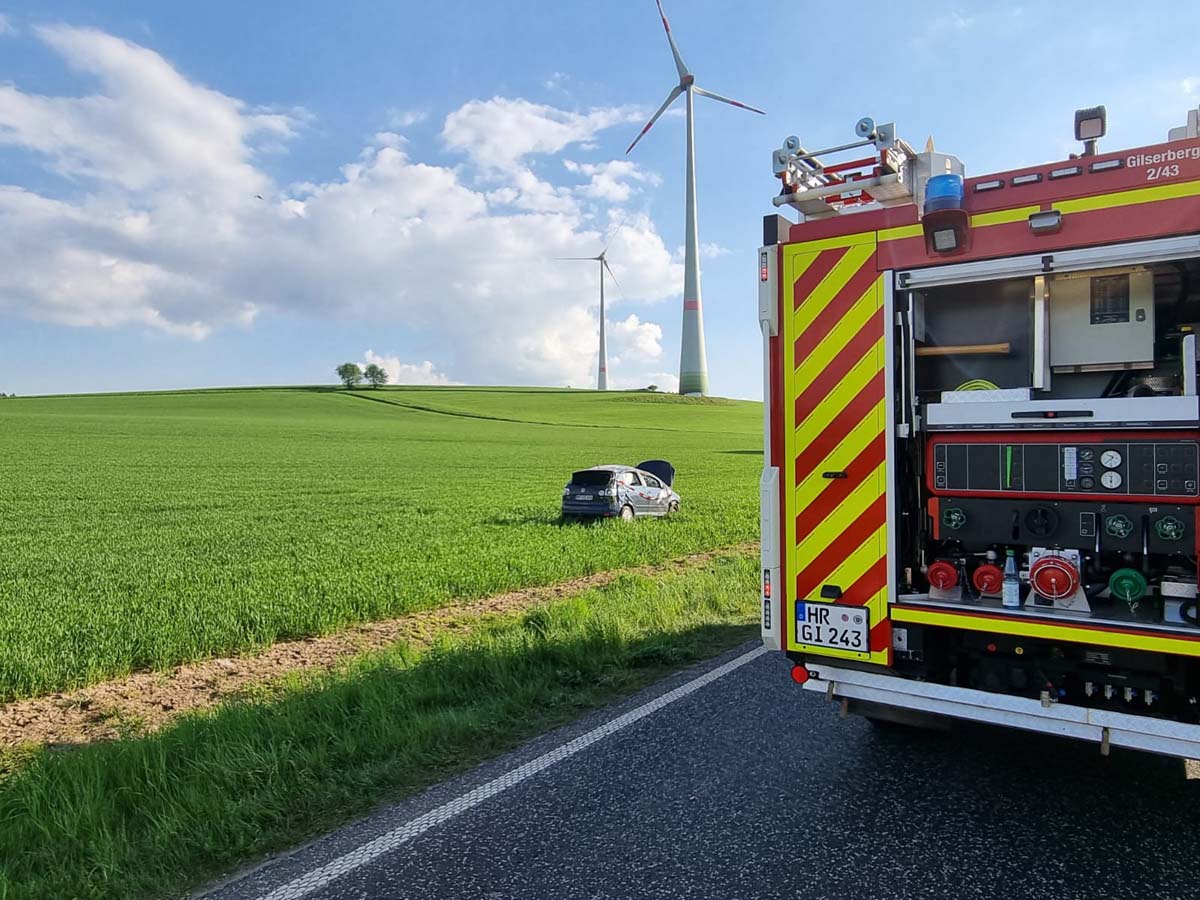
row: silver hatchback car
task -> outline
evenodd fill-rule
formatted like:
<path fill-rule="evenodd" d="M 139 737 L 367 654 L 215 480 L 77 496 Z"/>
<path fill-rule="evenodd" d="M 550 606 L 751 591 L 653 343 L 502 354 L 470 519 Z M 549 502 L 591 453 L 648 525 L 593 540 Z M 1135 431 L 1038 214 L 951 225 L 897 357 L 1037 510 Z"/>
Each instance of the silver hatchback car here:
<path fill-rule="evenodd" d="M 648 460 L 636 466 L 614 465 L 602 465 L 575 472 L 562 492 L 562 514 L 564 518 L 577 517 L 620 517 L 625 520 L 631 520 L 638 516 L 667 516 L 680 508 L 680 497 L 672 488 L 676 469 L 665 460 Z"/>

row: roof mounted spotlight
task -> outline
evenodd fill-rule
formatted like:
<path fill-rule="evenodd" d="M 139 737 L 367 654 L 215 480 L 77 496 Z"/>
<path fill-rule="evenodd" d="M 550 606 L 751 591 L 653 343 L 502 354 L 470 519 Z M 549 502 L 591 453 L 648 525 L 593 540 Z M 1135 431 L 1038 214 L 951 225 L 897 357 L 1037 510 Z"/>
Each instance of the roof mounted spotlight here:
<path fill-rule="evenodd" d="M 1074 116 L 1074 128 L 1076 140 L 1084 142 L 1085 148 L 1083 152 L 1084 156 L 1095 155 L 1098 139 L 1105 136 L 1107 120 L 1106 107 L 1102 105 L 1095 107 L 1076 110 Z"/>

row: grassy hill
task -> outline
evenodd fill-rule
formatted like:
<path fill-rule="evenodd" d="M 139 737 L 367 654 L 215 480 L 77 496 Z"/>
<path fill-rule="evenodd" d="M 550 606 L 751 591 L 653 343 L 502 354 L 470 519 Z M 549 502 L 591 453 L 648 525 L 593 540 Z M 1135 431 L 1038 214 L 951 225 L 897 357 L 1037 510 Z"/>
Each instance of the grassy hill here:
<path fill-rule="evenodd" d="M 761 406 L 755 403 L 648 394 L 515 389 L 415 388 L 352 392 L 289 388 L 18 399 L 0 402 L 0 700 L 52 691 L 146 667 L 160 667 L 337 628 L 525 585 L 550 583 L 595 571 L 661 560 L 756 538 Z M 631 524 L 563 525 L 557 520 L 561 488 L 571 470 L 605 462 L 636 462 L 653 456 L 673 460 L 685 508 L 676 519 Z"/>

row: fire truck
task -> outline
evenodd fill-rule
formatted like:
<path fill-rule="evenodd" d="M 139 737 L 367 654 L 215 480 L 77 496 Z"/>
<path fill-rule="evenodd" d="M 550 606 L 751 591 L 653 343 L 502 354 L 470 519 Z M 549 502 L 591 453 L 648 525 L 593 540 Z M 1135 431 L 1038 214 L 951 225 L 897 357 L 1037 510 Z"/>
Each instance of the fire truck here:
<path fill-rule="evenodd" d="M 796 683 L 872 720 L 922 724 L 968 720 L 1096 742 L 1104 754 L 1113 746 L 1200 758 L 1200 617 L 1197 610 L 1197 558 L 1200 553 L 1200 427 L 1196 335 L 1200 325 L 1200 109 L 1162 143 L 1120 152 L 1101 152 L 1107 112 L 1098 106 L 1074 114 L 1079 152 L 1057 162 L 967 178 L 962 161 L 927 144 L 918 152 L 891 125 L 859 120 L 856 141 L 812 151 L 792 136 L 773 155 L 773 173 L 782 183 L 773 205 L 799 211 L 798 223 L 777 213 L 766 217 L 759 261 L 759 315 L 764 350 L 765 462 L 761 483 L 761 633 L 767 647 L 788 655 Z"/>

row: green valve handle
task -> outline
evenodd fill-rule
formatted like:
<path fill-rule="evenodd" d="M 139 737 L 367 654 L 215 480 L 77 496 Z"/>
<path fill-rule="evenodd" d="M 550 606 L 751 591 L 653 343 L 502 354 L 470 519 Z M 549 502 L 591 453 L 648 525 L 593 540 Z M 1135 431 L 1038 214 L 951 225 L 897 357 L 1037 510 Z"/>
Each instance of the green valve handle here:
<path fill-rule="evenodd" d="M 1122 539 L 1129 537 L 1132 533 L 1134 529 L 1134 523 L 1128 516 L 1121 514 L 1115 514 L 1105 518 L 1104 523 L 1105 533 L 1110 536 Z"/>
<path fill-rule="evenodd" d="M 1184 535 L 1185 527 L 1183 522 L 1173 516 L 1166 516 L 1159 519 L 1154 522 L 1154 528 L 1157 535 L 1161 540 L 1173 542 L 1181 539 Z"/>
<path fill-rule="evenodd" d="M 1133 603 L 1144 597 L 1147 591 L 1147 581 L 1140 571 L 1129 568 L 1121 568 L 1114 572 L 1110 578 L 1109 587 L 1112 595 L 1128 603 Z"/>
<path fill-rule="evenodd" d="M 942 522 L 943 526 L 950 530 L 955 531 L 959 530 L 965 526 L 967 522 L 967 517 L 965 513 L 961 508 L 953 507 L 948 507 L 942 511 Z"/>

